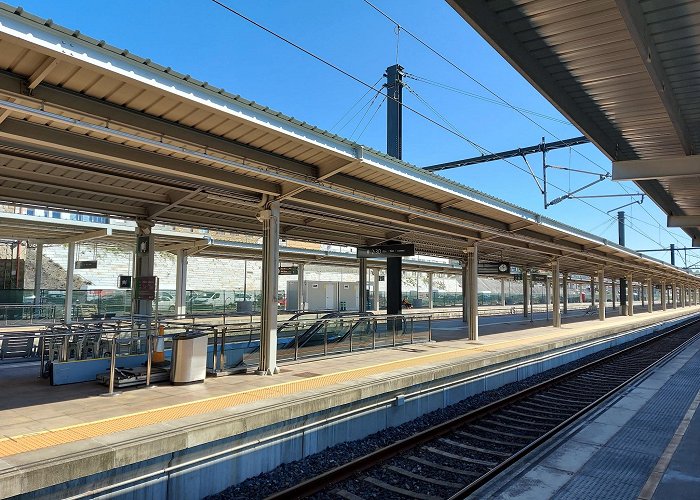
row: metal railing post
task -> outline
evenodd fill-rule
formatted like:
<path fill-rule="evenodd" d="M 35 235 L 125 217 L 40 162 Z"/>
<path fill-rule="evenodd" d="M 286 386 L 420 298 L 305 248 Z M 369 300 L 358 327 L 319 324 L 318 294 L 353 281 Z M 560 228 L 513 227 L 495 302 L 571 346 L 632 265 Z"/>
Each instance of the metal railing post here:
<path fill-rule="evenodd" d="M 218 345 L 218 330 L 214 328 L 214 334 L 213 349 L 212 370 L 215 374 L 218 370 L 217 369 Z"/>
<path fill-rule="evenodd" d="M 353 331 L 351 326 L 349 334 L 349 352 L 352 352 L 352 343 Z"/>
<path fill-rule="evenodd" d="M 373 350 L 376 349 L 376 345 L 377 327 L 377 322 L 376 320 L 372 320 L 374 321 L 374 326 L 372 338 L 372 348 Z"/>
<path fill-rule="evenodd" d="M 392 319 L 391 324 L 392 322 L 392 347 L 395 347 L 396 345 L 396 322 L 397 318 L 395 315 Z"/>
<path fill-rule="evenodd" d="M 297 323 L 296 322 L 295 329 L 295 336 L 294 357 L 294 361 L 298 360 L 299 340 L 298 336 L 299 332 L 298 333 L 299 328 L 299 324 Z"/>
<path fill-rule="evenodd" d="M 114 393 L 114 383 L 116 368 L 116 353 L 117 339 L 116 334 L 111 340 L 111 356 L 110 363 L 109 384 L 109 388 L 108 393 L 102 394 L 102 396 L 116 396 L 121 393 Z"/>
<path fill-rule="evenodd" d="M 414 317 L 411 317 L 410 320 L 411 324 L 410 333 L 410 343 L 413 344 L 414 336 Z"/>
<path fill-rule="evenodd" d="M 42 334 L 40 334 L 39 342 L 40 354 L 40 371 L 39 378 L 42 378 L 44 371 L 45 357 L 45 345 L 46 339 L 45 341 L 45 336 L 42 332 Z"/>
<path fill-rule="evenodd" d="M 328 321 L 324 322 L 324 356 L 327 355 L 327 325 L 329 324 L 326 322 Z"/>
<path fill-rule="evenodd" d="M 150 381 L 151 377 L 152 361 L 152 347 L 153 335 L 147 332 L 147 362 L 146 383 L 146 387 L 151 387 Z"/>
<path fill-rule="evenodd" d="M 428 341 L 431 342 L 432 340 L 432 316 L 428 316 Z"/>

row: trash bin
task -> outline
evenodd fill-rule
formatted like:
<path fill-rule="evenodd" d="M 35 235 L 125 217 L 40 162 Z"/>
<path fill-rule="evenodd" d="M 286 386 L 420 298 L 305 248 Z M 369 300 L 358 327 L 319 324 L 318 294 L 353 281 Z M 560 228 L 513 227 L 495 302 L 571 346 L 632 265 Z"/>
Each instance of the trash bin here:
<path fill-rule="evenodd" d="M 201 331 L 189 331 L 189 332 L 177 334 L 173 336 L 173 344 L 170 376 L 170 380 L 173 385 L 181 385 L 199 382 L 203 382 L 206 376 L 206 370 L 208 346 L 208 333 Z"/>

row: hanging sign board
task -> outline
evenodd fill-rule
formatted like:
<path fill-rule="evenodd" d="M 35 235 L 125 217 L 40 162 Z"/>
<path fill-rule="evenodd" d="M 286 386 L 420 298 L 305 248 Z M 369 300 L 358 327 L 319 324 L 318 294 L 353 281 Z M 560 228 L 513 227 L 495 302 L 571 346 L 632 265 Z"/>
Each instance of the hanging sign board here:
<path fill-rule="evenodd" d="M 127 289 L 131 288 L 132 282 L 132 276 L 128 275 L 120 275 L 118 279 L 118 288 L 122 289 L 126 288 Z"/>
<path fill-rule="evenodd" d="M 357 258 L 386 257 L 398 257 L 411 256 L 415 255 L 415 244 L 395 244 L 391 245 L 378 245 L 370 247 L 357 247 Z"/>
<path fill-rule="evenodd" d="M 157 277 L 153 276 L 145 276 L 143 277 L 134 277 L 134 295 L 136 299 L 141 300 L 155 300 Z"/>
<path fill-rule="evenodd" d="M 511 272 L 511 267 L 510 263 L 504 262 L 480 262 L 477 269 L 478 275 L 496 276 L 500 276 L 509 275 Z"/>
<path fill-rule="evenodd" d="M 90 260 L 88 261 L 75 261 L 75 269 L 96 269 L 97 267 L 97 261 L 95 260 Z"/>
<path fill-rule="evenodd" d="M 535 282 L 541 282 L 543 283 L 547 281 L 548 277 L 547 275 L 543 274 L 532 274 L 531 277 L 532 281 Z"/>
<path fill-rule="evenodd" d="M 281 275 L 298 275 L 298 266 L 291 266 L 285 267 L 281 266 L 280 265 L 278 274 Z"/>

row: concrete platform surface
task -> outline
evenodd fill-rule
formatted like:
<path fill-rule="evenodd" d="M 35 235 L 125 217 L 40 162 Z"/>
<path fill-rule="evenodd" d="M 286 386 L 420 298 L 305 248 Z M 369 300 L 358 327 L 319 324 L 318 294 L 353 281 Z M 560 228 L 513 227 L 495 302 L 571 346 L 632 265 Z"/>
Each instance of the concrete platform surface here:
<path fill-rule="evenodd" d="M 494 479 L 491 486 L 486 486 L 474 494 L 474 498 L 510 499 L 575 499 L 588 498 L 617 500 L 628 499 L 700 499 L 700 414 L 697 410 L 700 402 L 700 339 L 645 377 L 613 398 L 586 418 L 560 434 L 556 440 L 531 457 L 525 459 Z"/>
<path fill-rule="evenodd" d="M 506 363 L 553 350 L 698 313 L 700 306 L 611 318 L 603 322 L 578 318 L 558 329 L 520 319 L 483 325 L 479 342 L 466 342 L 464 325 L 458 320 L 435 321 L 436 333 L 442 328 L 457 340 L 410 345 L 284 364 L 280 374 L 270 377 L 251 374 L 207 379 L 204 384 L 131 389 L 115 397 L 99 397 L 106 389 L 92 382 L 52 388 L 36 377 L 36 367 L 18 363 L 0 366 L 0 487 L 0 496 L 9 496 L 170 453 L 284 422 L 298 426 L 308 414 L 348 407 L 355 402 L 385 399 L 410 388 L 423 387 L 488 366 Z"/>

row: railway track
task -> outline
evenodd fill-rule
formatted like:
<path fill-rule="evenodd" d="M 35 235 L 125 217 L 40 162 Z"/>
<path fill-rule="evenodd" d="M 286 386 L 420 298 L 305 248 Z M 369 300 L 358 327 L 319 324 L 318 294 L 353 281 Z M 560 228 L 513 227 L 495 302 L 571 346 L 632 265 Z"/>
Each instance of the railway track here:
<path fill-rule="evenodd" d="M 270 499 L 308 498 L 343 498 L 353 500 L 372 498 L 387 500 L 393 498 L 440 499 L 466 497 L 503 470 L 541 445 L 563 428 L 582 416 L 618 390 L 642 376 L 655 365 L 666 359 L 700 336 L 700 320 L 667 331 L 655 337 L 573 370 L 369 454 L 274 495 Z"/>

